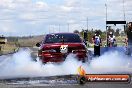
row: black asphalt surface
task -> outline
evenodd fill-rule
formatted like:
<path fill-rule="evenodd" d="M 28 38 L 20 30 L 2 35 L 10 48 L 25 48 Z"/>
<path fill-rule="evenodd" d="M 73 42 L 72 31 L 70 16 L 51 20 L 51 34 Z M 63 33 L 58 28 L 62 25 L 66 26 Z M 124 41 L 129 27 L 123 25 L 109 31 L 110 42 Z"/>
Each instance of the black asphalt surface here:
<path fill-rule="evenodd" d="M 0 80 L 0 88 L 132 88 L 132 82 L 128 83 L 114 83 L 106 82 L 108 83 L 102 82 L 87 82 L 86 84 L 82 85 L 80 85 L 77 81 L 77 76 L 75 75 L 63 75 L 65 76 L 60 76 L 46 77 L 42 77 L 26 78 L 18 78 L 14 79 L 16 78 L 10 79 Z M 132 76 L 131 74 L 131 78 L 132 80 Z"/>
<path fill-rule="evenodd" d="M 119 83 L 88 83 L 84 85 L 74 84 L 34 84 L 30 85 L 26 84 L 18 84 L 20 85 L 16 84 L 13 84 L 12 85 L 10 84 L 11 85 L 7 84 L 2 83 L 4 84 L 0 84 L 0 88 L 132 88 L 132 83 L 130 84 L 125 84 L 121 83 L 123 84 Z"/>

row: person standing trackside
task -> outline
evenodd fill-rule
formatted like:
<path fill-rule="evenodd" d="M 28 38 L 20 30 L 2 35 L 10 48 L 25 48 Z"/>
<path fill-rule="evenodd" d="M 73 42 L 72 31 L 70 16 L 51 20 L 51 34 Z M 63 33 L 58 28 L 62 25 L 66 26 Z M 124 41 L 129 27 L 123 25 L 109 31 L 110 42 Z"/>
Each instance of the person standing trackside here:
<path fill-rule="evenodd" d="M 125 47 L 128 47 L 128 38 L 125 38 L 124 43 L 125 43 Z"/>
<path fill-rule="evenodd" d="M 113 32 L 110 32 L 108 38 L 108 46 L 111 47 L 115 47 L 116 45 L 116 40 L 114 35 Z"/>
<path fill-rule="evenodd" d="M 102 45 L 101 42 L 102 44 L 101 38 L 98 31 L 96 31 L 94 36 L 92 37 L 92 41 L 94 44 L 94 56 L 100 56 L 100 46 Z"/>

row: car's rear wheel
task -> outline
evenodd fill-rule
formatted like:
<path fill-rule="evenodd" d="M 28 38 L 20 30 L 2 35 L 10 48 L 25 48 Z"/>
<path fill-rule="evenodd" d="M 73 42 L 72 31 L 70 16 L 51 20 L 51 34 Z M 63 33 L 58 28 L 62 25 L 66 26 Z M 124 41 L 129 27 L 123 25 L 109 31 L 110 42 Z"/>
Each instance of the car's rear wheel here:
<path fill-rule="evenodd" d="M 46 62 L 45 62 L 43 57 L 41 57 L 43 56 L 39 57 L 39 61 L 43 63 L 44 64 L 48 63 Z"/>

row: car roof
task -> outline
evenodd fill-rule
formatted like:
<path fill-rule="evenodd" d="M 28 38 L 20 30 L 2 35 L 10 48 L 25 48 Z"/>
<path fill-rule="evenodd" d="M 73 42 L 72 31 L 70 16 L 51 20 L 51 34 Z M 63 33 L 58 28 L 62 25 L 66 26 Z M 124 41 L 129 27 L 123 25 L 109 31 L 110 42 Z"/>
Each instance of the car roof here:
<path fill-rule="evenodd" d="M 51 33 L 46 35 L 49 35 L 56 34 L 54 35 L 59 34 L 73 34 L 77 35 L 77 33 Z"/>

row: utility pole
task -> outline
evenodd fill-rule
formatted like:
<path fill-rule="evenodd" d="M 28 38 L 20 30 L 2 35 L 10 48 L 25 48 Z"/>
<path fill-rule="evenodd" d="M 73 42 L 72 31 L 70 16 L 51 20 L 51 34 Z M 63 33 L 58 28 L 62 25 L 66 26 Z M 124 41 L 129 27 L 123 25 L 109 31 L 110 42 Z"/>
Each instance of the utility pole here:
<path fill-rule="evenodd" d="M 125 1 L 123 0 L 123 11 L 124 17 L 124 21 L 126 21 L 126 17 L 125 10 Z M 126 24 L 122 25 L 124 26 L 124 31 L 126 28 Z"/>
<path fill-rule="evenodd" d="M 106 35 L 107 47 L 108 45 L 108 41 L 107 37 L 108 39 L 107 30 L 107 1 L 105 5 L 106 9 Z"/>
<path fill-rule="evenodd" d="M 123 0 L 123 10 L 124 18 L 124 22 L 126 20 L 125 11 L 125 1 Z"/>
<path fill-rule="evenodd" d="M 106 22 L 107 20 L 107 4 L 105 4 L 106 10 Z"/>
<path fill-rule="evenodd" d="M 88 25 L 88 20 L 89 20 L 87 16 L 87 30 L 88 32 L 89 23 Z"/>

